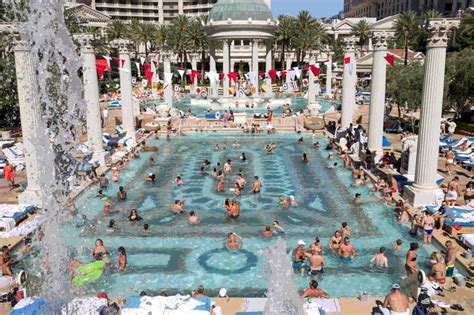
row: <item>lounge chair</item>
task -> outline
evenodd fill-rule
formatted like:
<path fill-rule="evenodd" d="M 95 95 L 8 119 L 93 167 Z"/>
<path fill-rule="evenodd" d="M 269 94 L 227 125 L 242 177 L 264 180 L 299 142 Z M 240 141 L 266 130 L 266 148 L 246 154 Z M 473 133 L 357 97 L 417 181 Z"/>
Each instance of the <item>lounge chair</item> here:
<path fill-rule="evenodd" d="M 122 125 L 118 125 L 115 129 L 115 130 L 119 136 L 121 136 L 127 133 L 126 132 L 125 130 L 124 130 Z"/>

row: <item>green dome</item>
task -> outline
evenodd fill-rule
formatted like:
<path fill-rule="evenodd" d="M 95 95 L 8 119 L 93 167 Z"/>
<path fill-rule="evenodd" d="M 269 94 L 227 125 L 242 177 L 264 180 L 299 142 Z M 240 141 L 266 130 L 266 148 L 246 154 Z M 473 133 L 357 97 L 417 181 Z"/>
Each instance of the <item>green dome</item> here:
<path fill-rule="evenodd" d="M 248 18 L 252 18 L 252 20 L 256 20 L 265 21 L 269 19 L 272 20 L 272 14 L 270 9 L 263 0 L 218 0 L 210 12 L 207 20 L 220 21 L 225 21 L 229 18 L 233 20 L 248 20 Z"/>

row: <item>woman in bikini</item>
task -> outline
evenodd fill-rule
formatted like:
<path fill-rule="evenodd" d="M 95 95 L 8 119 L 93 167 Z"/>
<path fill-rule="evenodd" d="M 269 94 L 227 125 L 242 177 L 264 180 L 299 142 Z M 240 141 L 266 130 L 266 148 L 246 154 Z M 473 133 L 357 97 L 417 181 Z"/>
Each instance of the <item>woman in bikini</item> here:
<path fill-rule="evenodd" d="M 464 189 L 464 202 L 466 205 L 470 203 L 473 199 L 474 201 L 474 182 L 472 181 L 471 181 L 467 183 Z"/>
<path fill-rule="evenodd" d="M 406 258 L 405 269 L 407 273 L 407 275 L 410 275 L 417 272 L 418 271 L 417 266 L 417 261 L 416 263 L 417 257 L 418 243 L 411 243 L 410 245 L 410 249 L 407 253 Z"/>
<path fill-rule="evenodd" d="M 118 261 L 118 271 L 124 270 L 122 271 L 128 271 L 128 267 L 126 251 L 124 247 L 119 247 L 118 250 L 119 254 Z"/>
<path fill-rule="evenodd" d="M 436 264 L 433 264 L 431 272 L 435 280 L 440 284 L 444 284 L 446 281 L 446 265 L 444 264 L 442 256 L 438 253 L 435 257 Z"/>
<path fill-rule="evenodd" d="M 97 260 L 101 260 L 105 262 L 106 264 L 110 264 L 111 262 L 110 258 L 109 257 L 109 252 L 107 248 L 105 247 L 103 242 L 102 239 L 97 239 L 95 243 L 95 246 L 92 251 L 92 256 Z"/>
<path fill-rule="evenodd" d="M 335 232 L 334 236 L 331 237 L 328 243 L 329 248 L 334 252 L 336 252 L 339 248 L 342 242 L 342 237 L 340 232 L 339 230 Z"/>

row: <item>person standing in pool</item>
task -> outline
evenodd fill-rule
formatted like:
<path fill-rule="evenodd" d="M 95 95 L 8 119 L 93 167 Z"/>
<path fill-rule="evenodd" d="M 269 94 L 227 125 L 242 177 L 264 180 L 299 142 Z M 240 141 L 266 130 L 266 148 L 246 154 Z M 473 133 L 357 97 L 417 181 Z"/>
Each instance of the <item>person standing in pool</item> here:
<path fill-rule="evenodd" d="M 309 162 L 308 157 L 307 159 L 307 154 L 305 153 L 303 153 L 302 157 L 301 161 L 302 159 L 302 163 L 306 163 L 305 164 Z"/>
<path fill-rule="evenodd" d="M 301 295 L 301 298 L 305 298 L 309 297 L 314 298 L 322 298 L 326 299 L 330 298 L 330 295 L 328 294 L 323 290 L 319 288 L 318 287 L 318 282 L 315 280 L 311 280 L 310 285 L 309 283 L 309 288 L 304 291 Z"/>
<path fill-rule="evenodd" d="M 329 239 L 328 244 L 329 248 L 331 249 L 333 253 L 339 250 L 340 247 L 343 239 L 341 235 L 340 231 L 335 231 L 335 234 Z"/>
<path fill-rule="evenodd" d="M 418 272 L 417 265 L 417 251 L 419 247 L 418 243 L 415 242 L 410 244 L 410 249 L 407 253 L 406 258 L 405 268 L 408 276 L 409 275 Z"/>
<path fill-rule="evenodd" d="M 126 200 L 127 198 L 127 193 L 122 185 L 121 187 L 120 185 L 119 190 L 117 194 L 117 198 L 122 201 Z"/>
<path fill-rule="evenodd" d="M 310 269 L 308 274 L 311 276 L 317 275 L 323 273 L 323 268 L 325 264 L 325 261 L 323 256 L 321 256 L 319 252 L 309 249 L 311 250 L 304 251 L 304 255 L 309 259 L 310 265 Z"/>
<path fill-rule="evenodd" d="M 354 261 L 355 255 L 356 253 L 354 248 L 352 244 L 350 244 L 350 242 L 349 237 L 345 237 L 344 240 L 344 244 L 341 244 L 338 251 L 338 255 L 346 262 L 350 262 Z"/>
<path fill-rule="evenodd" d="M 320 241 L 319 237 L 316 237 L 314 243 L 310 245 L 310 250 L 317 252 L 321 254 L 324 253 L 321 242 Z"/>
<path fill-rule="evenodd" d="M 131 209 L 131 211 L 128 218 L 129 221 L 134 222 L 140 221 L 142 220 L 141 216 L 139 216 L 136 209 Z"/>
<path fill-rule="evenodd" d="M 293 264 L 293 268 L 300 269 L 302 274 L 304 270 L 304 262 L 305 258 L 304 251 L 305 242 L 302 240 L 300 240 L 299 239 L 297 249 L 296 247 L 294 256 L 295 255 Z"/>
<path fill-rule="evenodd" d="M 235 233 L 231 232 L 226 236 L 228 237 L 227 241 L 225 245 L 228 250 L 231 251 L 236 250 L 240 250 L 242 246 L 243 241 L 242 237 L 241 237 Z"/>
<path fill-rule="evenodd" d="M 380 247 L 379 252 L 380 253 L 376 255 L 369 261 L 375 265 L 375 266 L 380 267 L 388 268 L 388 260 L 386 256 L 385 255 L 386 248 L 384 247 Z"/>
<path fill-rule="evenodd" d="M 243 189 L 247 183 L 245 179 L 243 178 L 241 173 L 238 173 L 236 177 L 236 181 L 234 182 L 240 187 L 238 188 Z"/>
<path fill-rule="evenodd" d="M 229 217 L 233 219 L 237 219 L 240 215 L 240 205 L 235 198 L 234 198 L 231 203 L 231 210 L 229 216 Z"/>
<path fill-rule="evenodd" d="M 178 214 L 184 211 L 184 207 L 185 201 L 183 200 L 175 200 L 174 204 L 171 207 L 171 211 L 176 214 Z"/>
<path fill-rule="evenodd" d="M 280 196 L 278 197 L 280 206 L 288 206 L 289 204 L 289 203 L 286 198 L 282 195 L 278 195 Z"/>
<path fill-rule="evenodd" d="M 224 165 L 224 173 L 227 174 L 231 173 L 232 170 L 231 161 L 229 158 Z"/>
<path fill-rule="evenodd" d="M 351 232 L 347 223 L 348 222 L 343 222 L 342 225 L 340 232 L 342 237 L 343 238 L 347 237 L 351 237 Z"/>
<path fill-rule="evenodd" d="M 427 244 L 431 244 L 432 237 L 432 233 L 434 229 L 435 224 L 435 220 L 430 212 L 426 212 L 424 217 L 422 221 L 422 225 L 424 230 L 423 235 L 423 243 Z"/>
<path fill-rule="evenodd" d="M 225 189 L 225 183 L 223 178 L 220 178 L 217 183 L 216 186 L 216 192 L 223 192 Z"/>
<path fill-rule="evenodd" d="M 250 191 L 248 192 L 251 193 L 260 193 L 261 187 L 262 186 L 258 176 L 253 177 L 255 178 L 253 185 Z"/>
<path fill-rule="evenodd" d="M 243 162 L 247 162 L 247 158 L 244 152 L 243 151 L 240 157 L 240 160 Z"/>
<path fill-rule="evenodd" d="M 128 271 L 128 267 L 126 251 L 124 247 L 122 247 L 122 246 L 118 248 L 119 257 L 118 258 L 118 262 L 117 271 Z"/>

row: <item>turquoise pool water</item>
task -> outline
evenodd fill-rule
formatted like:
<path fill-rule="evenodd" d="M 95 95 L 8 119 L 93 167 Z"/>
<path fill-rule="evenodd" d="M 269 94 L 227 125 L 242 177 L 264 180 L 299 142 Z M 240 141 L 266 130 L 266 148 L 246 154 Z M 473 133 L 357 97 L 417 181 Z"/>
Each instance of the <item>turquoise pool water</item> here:
<path fill-rule="evenodd" d="M 184 98 L 173 102 L 173 106 L 186 113 L 190 107 L 194 116 L 203 117 L 210 106 L 200 105 L 191 105 L 191 102 L 190 98 Z M 304 109 L 308 103 L 307 99 L 303 97 L 298 97 L 294 96 L 291 101 L 291 107 L 294 113 Z M 260 108 L 246 108 L 244 104 L 240 104 L 239 108 L 234 110 L 239 112 L 256 113 L 266 113 L 267 111 L 266 107 Z M 333 103 L 338 104 L 337 102 L 333 101 L 333 102 L 322 99 L 318 100 L 318 101 L 322 108 L 321 109 L 322 112 L 326 111 Z M 283 109 L 283 105 L 276 105 L 272 106 L 274 114 L 278 116 L 282 113 Z M 214 110 L 219 110 L 222 111 L 229 108 L 222 106 L 220 107 L 210 107 Z M 157 104 L 153 102 L 150 102 L 144 105 L 146 105 Z"/>
<path fill-rule="evenodd" d="M 92 262 L 91 249 L 96 238 L 101 238 L 112 253 L 112 261 L 117 262 L 117 248 L 122 245 L 127 249 L 129 272 L 107 272 L 97 282 L 82 287 L 79 294 L 93 294 L 99 290 L 105 291 L 111 296 L 133 296 L 143 290 L 154 293 L 164 290 L 171 293 L 194 288 L 201 283 L 212 295 L 222 287 L 227 288 L 232 296 L 263 296 L 266 287 L 261 250 L 270 246 L 276 239 L 264 240 L 258 233 L 274 220 L 278 220 L 288 233 L 285 240 L 289 248 L 295 248 L 299 238 L 309 245 L 318 235 L 324 247 L 327 267 L 323 276 L 318 279 L 320 286 L 333 296 L 353 296 L 363 290 L 373 295 L 386 294 L 391 284 L 405 274 L 402 258 L 388 253 L 389 270 L 380 270 L 369 267 L 369 259 L 377 253 L 380 246 L 390 248 L 393 241 L 402 237 L 405 250 L 409 244 L 408 227 L 395 223 L 391 209 L 380 203 L 357 205 L 352 204 L 352 197 L 357 191 L 365 198 L 374 197 L 367 187 L 353 187 L 350 172 L 340 167 L 334 170 L 327 169 L 327 150 L 312 148 L 312 141 L 326 142 L 321 138 L 305 137 L 307 144 L 297 144 L 298 134 L 251 135 L 238 133 L 204 133 L 200 132 L 172 138 L 171 142 L 150 140 L 148 145 L 159 145 L 159 152 L 144 152 L 140 159 L 133 160 L 122 173 L 120 183 L 111 183 L 106 191 L 115 207 L 123 208 L 124 212 L 109 216 L 102 213 L 103 202 L 96 197 L 99 188 L 92 187 L 84 191 L 76 200 L 79 212 L 86 215 L 89 221 L 87 225 L 79 228 L 69 223 L 62 232 L 68 245 L 78 253 L 76 258 L 84 262 Z M 230 221 L 225 218 L 224 199 L 233 196 L 229 190 L 240 167 L 250 186 L 254 175 L 258 175 L 264 187 L 259 195 L 245 193 L 240 197 L 241 215 L 238 220 Z M 352 240 L 357 252 L 354 263 L 346 264 L 331 254 L 327 246 L 328 240 L 344 221 L 349 223 L 353 235 Z M 208 175 L 199 174 L 201 163 L 207 159 L 214 165 L 219 161 L 223 164 L 227 159 L 232 159 L 233 165 L 232 175 L 226 177 L 226 193 L 215 193 L 215 181 Z M 174 199 L 186 199 L 186 210 L 195 210 L 203 221 L 200 225 L 190 226 L 187 222 L 187 214 L 173 215 L 168 208 Z M 243 250 L 231 253 L 224 249 L 226 234 L 232 231 L 244 237 Z M 277 197 L 281 194 L 295 196 L 299 203 L 297 207 L 280 208 Z M 126 221 L 126 217 L 133 206 L 144 219 L 137 224 Z M 121 202 L 115 198 L 119 185 L 126 187 L 129 195 L 127 201 Z M 295 273 L 294 278 L 301 289 L 307 286 L 311 278 Z M 274 155 L 264 154 L 263 147 L 270 142 L 276 142 L 277 148 Z M 422 246 L 418 259 L 421 265 L 432 249 Z M 156 183 L 145 182 L 144 178 L 150 171 L 159 175 Z M 35 269 L 39 264 L 30 260 L 24 267 L 32 273 L 40 273 Z M 174 187 L 173 180 L 180 173 L 185 184 Z M 215 143 L 227 144 L 228 150 L 214 151 Z M 118 227 L 112 231 L 105 228 L 112 217 Z M 143 222 L 150 225 L 150 235 L 142 235 Z M 308 153 L 309 164 L 301 164 L 302 152 Z M 239 157 L 244 151 L 248 158 L 247 164 L 240 162 Z M 236 138 L 242 146 L 234 150 L 231 145 Z M 158 163 L 154 166 L 149 166 L 148 157 L 153 157 Z"/>

